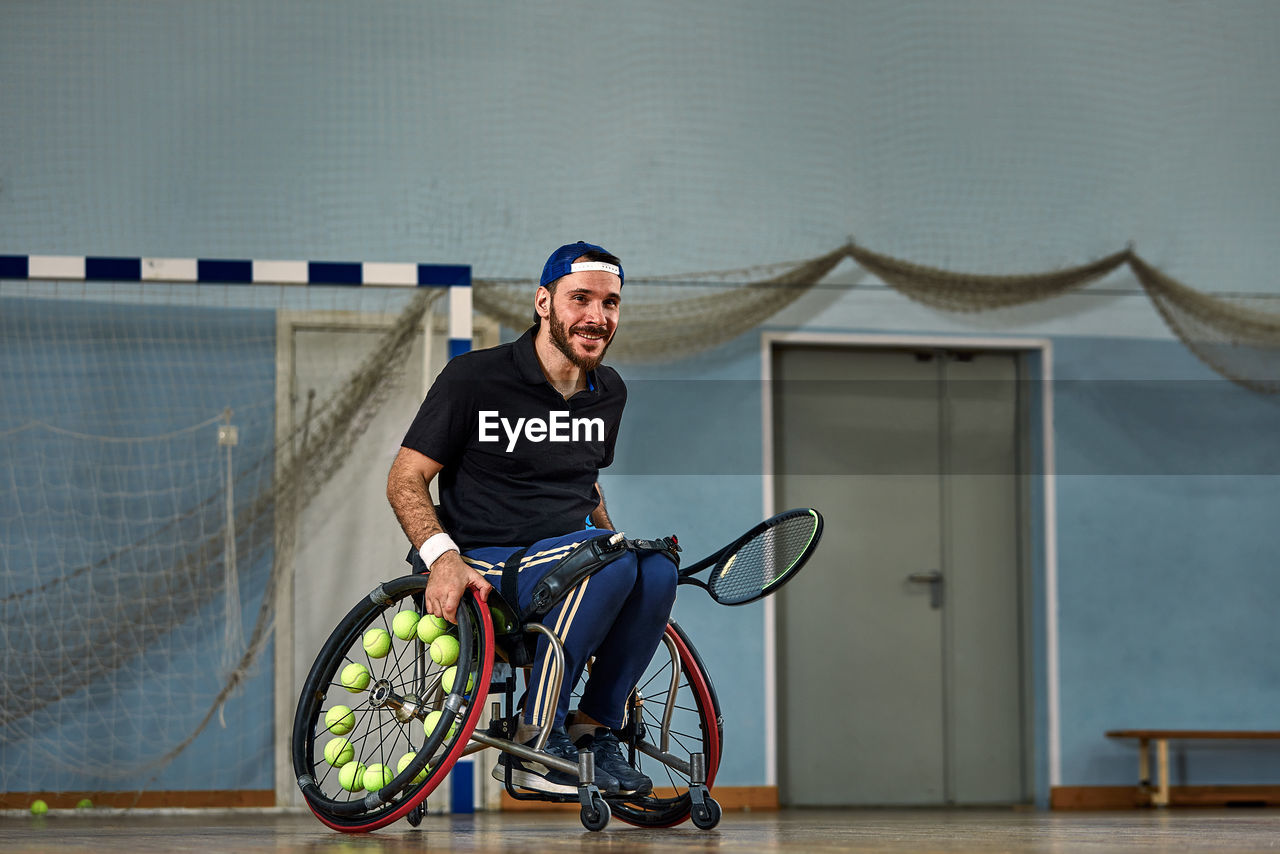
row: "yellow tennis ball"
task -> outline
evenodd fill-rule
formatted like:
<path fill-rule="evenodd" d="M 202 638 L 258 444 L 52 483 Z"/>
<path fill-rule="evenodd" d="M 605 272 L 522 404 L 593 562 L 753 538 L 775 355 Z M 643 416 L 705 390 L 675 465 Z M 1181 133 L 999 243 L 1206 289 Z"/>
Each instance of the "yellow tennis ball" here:
<path fill-rule="evenodd" d="M 363 776 L 366 769 L 364 765 L 357 761 L 351 761 L 342 766 L 339 772 L 339 783 L 344 790 L 351 792 L 357 792 L 363 790 Z"/>
<path fill-rule="evenodd" d="M 441 682 L 442 687 L 445 692 L 452 693 L 454 689 L 454 684 L 457 673 L 457 666 L 451 666 L 442 673 Z M 474 672 L 469 674 L 466 688 L 462 693 L 470 693 L 474 686 Z"/>
<path fill-rule="evenodd" d="M 368 686 L 370 679 L 369 670 L 359 663 L 353 663 L 348 665 L 342 670 L 340 678 L 341 683 L 350 693 L 358 693 Z"/>
<path fill-rule="evenodd" d="M 87 798 L 84 798 L 77 802 L 76 807 L 77 810 L 87 810 L 93 808 L 93 804 L 91 800 Z"/>
<path fill-rule="evenodd" d="M 459 641 L 451 635 L 441 635 L 431 642 L 430 655 L 433 661 L 439 665 L 451 665 L 457 662 L 459 651 Z"/>
<path fill-rule="evenodd" d="M 365 771 L 362 779 L 364 788 L 371 792 L 375 792 L 381 789 L 394 779 L 395 773 L 388 767 L 382 764 L 375 764 L 368 767 Z"/>
<path fill-rule="evenodd" d="M 442 715 L 442 711 L 432 711 L 424 719 L 424 731 L 428 737 L 438 728 Z M 451 738 L 455 735 L 458 729 L 458 719 L 456 715 L 454 721 L 445 737 L 446 739 Z"/>
<path fill-rule="evenodd" d="M 417 635 L 422 642 L 429 644 L 449 630 L 450 624 L 442 618 L 428 613 L 419 620 L 417 627 Z"/>
<path fill-rule="evenodd" d="M 330 740 L 326 745 L 324 751 L 325 760 L 333 767 L 341 767 L 354 760 L 354 749 L 352 745 L 347 739 L 339 737 Z"/>
<path fill-rule="evenodd" d="M 405 610 L 397 613 L 392 622 L 392 631 L 396 637 L 402 640 L 409 640 L 413 638 L 417 631 L 420 618 L 416 610 Z"/>
<path fill-rule="evenodd" d="M 46 814 L 49 808 L 46 802 L 41 799 L 37 799 L 31 804 L 30 811 L 33 816 L 40 816 Z"/>
<path fill-rule="evenodd" d="M 353 712 L 347 705 L 336 705 L 326 712 L 325 721 L 327 730 L 335 735 L 344 735 L 352 730 L 355 720 Z"/>
<path fill-rule="evenodd" d="M 386 656 L 391 648 L 391 641 L 390 636 L 386 630 L 380 627 L 366 631 L 363 637 L 363 646 L 366 653 L 373 658 L 381 658 Z"/>
<path fill-rule="evenodd" d="M 413 762 L 416 757 L 416 753 L 410 752 L 403 755 L 400 759 L 397 766 L 397 774 L 404 772 L 407 767 Z M 418 775 L 409 782 L 414 785 L 419 784 L 427 779 L 430 768 L 429 762 Z"/>

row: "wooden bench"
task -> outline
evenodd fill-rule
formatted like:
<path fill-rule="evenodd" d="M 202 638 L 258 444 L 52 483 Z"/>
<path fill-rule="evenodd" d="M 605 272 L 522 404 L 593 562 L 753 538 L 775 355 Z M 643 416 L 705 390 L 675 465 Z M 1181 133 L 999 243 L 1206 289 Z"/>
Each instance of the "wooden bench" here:
<path fill-rule="evenodd" d="M 1245 740 L 1280 739 L 1280 731 L 1246 730 L 1188 730 L 1132 729 L 1107 731 L 1106 735 L 1111 738 L 1124 739 L 1137 739 L 1139 748 L 1139 787 L 1146 795 L 1148 804 L 1154 806 L 1167 806 L 1170 802 L 1169 767 L 1169 740 Z M 1157 783 L 1153 788 L 1151 781 L 1150 747 L 1153 741 L 1156 747 Z"/>

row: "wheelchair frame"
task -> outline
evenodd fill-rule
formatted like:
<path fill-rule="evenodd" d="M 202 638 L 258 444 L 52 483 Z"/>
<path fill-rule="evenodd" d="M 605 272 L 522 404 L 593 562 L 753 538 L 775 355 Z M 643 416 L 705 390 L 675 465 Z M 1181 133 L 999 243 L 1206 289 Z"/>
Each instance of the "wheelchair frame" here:
<path fill-rule="evenodd" d="M 458 610 L 459 653 L 452 692 L 445 692 L 422 643 L 412 643 L 398 654 L 391 672 L 372 680 L 357 709 L 356 727 L 365 726 L 359 745 L 390 766 L 384 742 L 406 743 L 416 754 L 411 762 L 406 753 L 395 776 L 378 790 L 356 798 L 362 788 L 337 790 L 321 742 L 330 733 L 342 738 L 349 733 L 330 729 L 320 713 L 345 688 L 336 681 L 339 668 L 358 659 L 364 632 L 389 623 L 385 615 L 397 605 L 411 600 L 419 613 L 427 576 L 409 575 L 380 585 L 352 608 L 322 648 L 304 686 L 295 717 L 292 750 L 297 781 L 312 812 L 325 824 L 342 832 L 368 832 L 404 818 L 416 826 L 425 814 L 425 801 L 461 757 L 491 748 L 577 776 L 577 795 L 536 792 L 513 786 L 508 765 L 504 788 L 513 799 L 579 803 L 582 825 L 593 832 L 604 828 L 612 816 L 642 827 L 668 827 L 691 818 L 696 826 L 709 830 L 719 822 L 722 810 L 710 793 L 721 754 L 723 722 L 713 687 L 699 656 L 680 626 L 670 621 L 654 661 L 667 657 L 653 678 L 666 677 L 661 689 L 646 697 L 637 685 L 628 704 L 628 720 L 619 734 L 630 763 L 663 770 L 672 786 L 640 796 L 606 795 L 597 788 L 591 753 L 583 752 L 575 765 L 543 751 L 552 723 L 548 720 L 530 747 L 513 740 L 520 715 L 517 671 L 528 654 L 519 650 L 531 634 L 545 637 L 553 654 L 553 696 L 558 696 L 565 675 L 563 648 L 551 630 L 539 623 L 521 624 L 496 590 L 491 593 L 491 608 L 467 595 Z M 408 724 L 426 722 L 431 712 L 440 712 L 439 723 L 416 745 Z M 688 733 L 672 724 L 679 705 L 684 727 L 692 711 L 699 733 Z M 489 725 L 481 731 L 476 728 L 487 700 L 491 700 Z M 503 670 L 496 680 L 495 664 L 501 655 Z M 476 683 L 470 692 L 460 690 L 474 677 Z M 688 748 L 688 759 L 678 754 Z"/>

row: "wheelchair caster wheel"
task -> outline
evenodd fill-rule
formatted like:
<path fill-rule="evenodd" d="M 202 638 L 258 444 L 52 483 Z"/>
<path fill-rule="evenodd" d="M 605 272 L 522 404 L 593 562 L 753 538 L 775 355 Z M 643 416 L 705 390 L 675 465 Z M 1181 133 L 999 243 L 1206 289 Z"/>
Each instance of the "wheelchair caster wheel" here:
<path fill-rule="evenodd" d="M 599 831 L 606 827 L 610 819 L 611 813 L 609 806 L 602 796 L 594 793 L 591 797 L 591 805 L 582 807 L 580 816 L 583 826 L 590 831 Z"/>
<path fill-rule="evenodd" d="M 426 805 L 424 801 L 410 810 L 405 817 L 409 824 L 414 827 L 418 827 L 424 818 Z"/>
<path fill-rule="evenodd" d="M 703 803 L 694 805 L 691 811 L 691 818 L 695 826 L 703 830 L 710 830 L 717 826 L 722 816 L 722 810 L 717 801 L 707 796 Z"/>

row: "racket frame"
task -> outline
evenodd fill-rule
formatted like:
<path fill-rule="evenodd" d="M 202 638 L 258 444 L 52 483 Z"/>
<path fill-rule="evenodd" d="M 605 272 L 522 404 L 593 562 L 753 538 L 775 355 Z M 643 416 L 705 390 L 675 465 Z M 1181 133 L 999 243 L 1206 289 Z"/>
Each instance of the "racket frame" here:
<path fill-rule="evenodd" d="M 705 590 L 720 604 L 735 606 L 753 603 L 775 592 L 796 575 L 812 556 L 822 535 L 824 521 L 822 516 L 815 508 L 794 508 L 775 515 L 759 523 L 727 545 L 689 566 L 680 570 L 678 583 L 695 585 Z M 816 525 L 808 543 L 788 570 L 765 585 L 758 594 L 741 601 L 727 602 L 721 599 L 712 592 L 709 584 L 693 576 L 709 568 L 717 569 L 723 575 L 746 545 L 769 530 L 793 518 L 801 515 L 812 516 L 816 521 Z"/>

